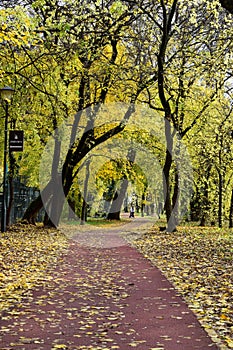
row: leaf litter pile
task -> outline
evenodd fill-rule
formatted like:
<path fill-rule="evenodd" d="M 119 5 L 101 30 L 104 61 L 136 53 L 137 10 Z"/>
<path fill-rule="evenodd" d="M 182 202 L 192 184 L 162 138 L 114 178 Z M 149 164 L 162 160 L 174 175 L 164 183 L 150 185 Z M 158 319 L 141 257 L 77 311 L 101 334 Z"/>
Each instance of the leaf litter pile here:
<path fill-rule="evenodd" d="M 197 316 L 199 320 L 208 332 L 216 333 L 218 338 L 226 345 L 228 349 L 233 349 L 233 234 L 232 230 L 226 229 L 219 229 L 211 227 L 206 228 L 198 227 L 179 227 L 178 232 L 172 233 L 160 232 L 158 227 L 154 226 L 149 233 L 145 234 L 138 238 L 134 239 L 130 239 L 133 245 L 158 267 L 173 284 L 180 293 Z"/>
<path fill-rule="evenodd" d="M 40 228 L 38 226 L 18 224 L 18 225 L 12 226 L 10 230 L 1 234 L 0 239 L 0 313 L 19 303 L 22 297 L 26 293 L 30 293 L 30 291 L 36 284 L 43 284 L 46 274 L 46 281 L 48 281 L 49 276 L 48 269 L 58 263 L 59 258 L 62 252 L 67 247 L 67 240 L 59 231 Z"/>

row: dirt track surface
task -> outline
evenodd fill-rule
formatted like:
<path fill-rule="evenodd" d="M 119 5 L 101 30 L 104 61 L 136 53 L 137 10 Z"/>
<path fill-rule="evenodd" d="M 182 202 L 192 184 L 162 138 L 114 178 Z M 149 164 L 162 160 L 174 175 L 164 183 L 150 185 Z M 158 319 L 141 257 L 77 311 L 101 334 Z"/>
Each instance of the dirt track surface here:
<path fill-rule="evenodd" d="M 130 349 L 149 350 L 218 350 L 217 345 L 212 342 L 195 317 L 173 287 L 155 266 L 154 266 L 124 240 L 120 235 L 122 231 L 137 235 L 148 227 L 148 221 L 135 219 L 131 224 L 112 229 L 83 229 L 73 233 L 73 238 L 61 264 L 54 271 L 52 276 L 48 276 L 48 280 L 46 284 L 33 290 L 31 296 L 25 299 L 22 305 L 3 315 L 1 322 L 0 339 L 0 349 L 28 349 L 40 350 L 63 349 L 117 349 L 126 350 Z"/>

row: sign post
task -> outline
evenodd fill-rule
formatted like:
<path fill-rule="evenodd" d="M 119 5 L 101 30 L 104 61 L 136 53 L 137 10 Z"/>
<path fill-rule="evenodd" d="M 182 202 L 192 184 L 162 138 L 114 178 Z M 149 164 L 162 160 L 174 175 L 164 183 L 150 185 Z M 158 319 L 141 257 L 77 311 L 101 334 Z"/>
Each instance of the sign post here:
<path fill-rule="evenodd" d="M 24 137 L 24 132 L 20 130 L 10 130 L 9 137 L 9 150 L 12 152 L 19 152 L 23 151 Z"/>

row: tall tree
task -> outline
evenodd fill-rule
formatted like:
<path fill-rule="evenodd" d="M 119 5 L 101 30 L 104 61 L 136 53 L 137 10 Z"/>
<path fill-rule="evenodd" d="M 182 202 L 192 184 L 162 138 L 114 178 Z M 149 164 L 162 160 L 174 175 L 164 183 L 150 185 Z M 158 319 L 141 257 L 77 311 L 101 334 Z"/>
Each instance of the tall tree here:
<path fill-rule="evenodd" d="M 17 104 L 16 113 L 30 115 L 33 122 L 27 121 L 28 142 L 36 144 L 38 139 L 40 145 L 39 158 L 44 144 L 54 131 L 55 144 L 52 168 L 48 184 L 42 192 L 44 200 L 40 197 L 30 206 L 25 214 L 25 219 L 31 221 L 41 207 L 47 204 L 52 206 L 54 218 L 47 223 L 57 225 L 60 211 L 57 193 L 54 194 L 54 184 L 61 181 L 61 191 L 67 195 L 83 158 L 92 149 L 102 142 L 123 130 L 134 110 L 134 105 L 137 100 L 150 106 L 164 116 L 165 133 L 167 141 L 167 151 L 164 160 L 164 195 L 169 230 L 175 230 L 174 207 L 179 195 L 179 177 L 176 175 L 176 184 L 173 188 L 171 172 L 180 141 L 185 139 L 195 126 L 204 123 L 209 108 L 218 95 L 223 93 L 231 64 L 231 25 L 225 11 L 217 11 L 217 1 L 203 1 L 188 3 L 174 0 L 146 1 L 84 1 L 78 0 L 62 2 L 56 0 L 46 1 L 23 0 L 19 2 L 11 0 L 7 4 L 11 7 L 1 13 L 1 59 L 4 64 L 4 72 L 2 77 L 15 82 L 18 97 L 27 90 L 29 94 L 23 105 Z M 102 113 L 100 105 L 119 100 L 132 103 L 121 120 L 114 124 L 96 122 Z M 70 147 L 62 167 L 60 159 L 60 135 L 56 134 L 58 125 L 71 116 L 75 114 L 70 140 Z M 13 8 L 22 3 L 26 9 L 22 7 Z M 36 161 L 30 156 L 30 162 Z"/>
<path fill-rule="evenodd" d="M 167 228 L 170 232 L 176 229 L 176 225 L 174 205 L 178 198 L 179 194 L 175 194 L 173 205 L 171 198 L 171 168 L 174 161 L 174 146 L 180 145 L 178 140 L 183 140 L 195 125 L 203 121 L 206 111 L 217 97 L 229 78 L 226 71 L 230 63 L 228 59 L 232 44 L 229 39 L 230 25 L 228 20 L 224 14 L 216 12 L 216 3 L 203 1 L 196 3 L 187 3 L 176 1 L 165 1 L 161 0 L 154 8 L 150 8 L 148 3 L 141 5 L 142 10 L 151 20 L 153 24 L 154 36 L 159 44 L 155 46 L 150 59 L 154 63 L 151 70 L 158 73 L 154 75 L 157 88 L 153 85 L 147 89 L 147 96 L 144 100 L 148 100 L 152 108 L 158 109 L 162 107 L 164 112 L 165 132 L 167 143 L 167 148 L 164 166 L 164 186 L 165 208 L 168 224 Z M 158 93 L 160 100 L 160 104 L 155 104 L 152 97 Z M 190 101 L 191 95 L 193 101 L 190 107 Z M 179 137 L 175 143 L 175 135 Z M 180 187 L 176 184 L 175 191 Z M 220 31 L 215 31 L 217 26 Z M 218 51 L 218 59 L 215 58 Z M 176 175 L 176 181 L 180 180 Z"/>
<path fill-rule="evenodd" d="M 54 49 L 59 59 L 59 52 L 68 45 L 69 53 L 74 51 L 78 57 L 81 67 L 76 75 L 78 90 L 77 110 L 73 124 L 70 141 L 70 148 L 67 154 L 62 170 L 62 188 L 60 188 L 60 198 L 58 191 L 52 191 L 53 183 L 57 183 L 59 174 L 53 175 L 48 185 L 42 192 L 42 197 L 38 198 L 28 209 L 24 215 L 24 219 L 31 220 L 42 206 L 47 203 L 49 204 L 47 209 L 50 219 L 47 224 L 57 226 L 63 204 L 61 198 L 63 193 L 67 196 L 72 185 L 74 177 L 73 171 L 76 166 L 86 155 L 90 150 L 114 135 L 122 131 L 134 110 L 134 104 L 138 95 L 143 87 L 138 83 L 136 87 L 132 85 L 127 97 L 129 103 L 129 107 L 119 124 L 106 129 L 108 130 L 97 137 L 99 128 L 95 125 L 95 121 L 100 110 L 101 105 L 105 103 L 108 96 L 113 96 L 115 83 L 124 86 L 129 77 L 122 79 L 122 69 L 119 54 L 119 46 L 122 41 L 126 31 L 130 26 L 135 17 L 135 12 L 119 2 L 115 2 L 99 5 L 93 2 L 92 6 L 87 9 L 85 2 L 76 1 L 80 12 L 77 12 L 77 8 L 70 2 L 68 8 L 63 3 L 60 7 L 57 3 L 55 14 L 49 9 L 46 13 L 47 17 L 49 15 L 44 22 L 44 27 L 40 29 L 45 37 L 45 43 L 53 48 L 54 42 L 51 43 L 51 35 L 55 30 L 57 41 Z M 64 8 L 73 19 L 72 24 L 63 32 L 64 28 L 60 29 L 55 16 L 59 15 L 59 19 L 65 21 L 60 13 Z M 80 142 L 76 142 L 77 131 L 84 110 L 86 110 L 86 125 L 83 133 L 78 135 Z M 37 13 L 44 13 L 48 6 L 36 8 Z M 66 76 L 67 84 L 72 83 L 71 76 Z M 133 62 L 127 61 L 132 66 Z"/>

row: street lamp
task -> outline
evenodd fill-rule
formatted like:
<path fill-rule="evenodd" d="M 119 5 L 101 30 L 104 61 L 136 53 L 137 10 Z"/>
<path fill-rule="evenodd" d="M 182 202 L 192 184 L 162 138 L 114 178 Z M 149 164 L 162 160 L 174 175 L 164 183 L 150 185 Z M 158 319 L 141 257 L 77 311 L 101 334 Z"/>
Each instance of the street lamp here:
<path fill-rule="evenodd" d="M 4 140 L 4 157 L 3 178 L 3 198 L 2 209 L 1 228 L 1 232 L 5 232 L 6 230 L 6 224 L 7 204 L 7 159 L 8 147 L 7 149 L 8 141 L 8 115 L 9 115 L 8 111 L 9 107 L 9 103 L 13 95 L 14 91 L 15 90 L 8 86 L 1 89 L 0 90 L 1 97 L 6 103 L 6 107 L 5 111 L 6 111 L 5 119 Z"/>

